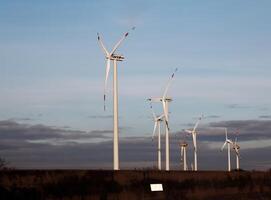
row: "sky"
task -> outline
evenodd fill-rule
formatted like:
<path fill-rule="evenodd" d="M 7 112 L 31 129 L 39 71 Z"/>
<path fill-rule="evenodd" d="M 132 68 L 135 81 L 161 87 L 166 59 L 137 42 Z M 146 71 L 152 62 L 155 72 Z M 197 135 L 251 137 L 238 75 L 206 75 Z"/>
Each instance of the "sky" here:
<path fill-rule="evenodd" d="M 219 1 L 174 0 L 164 1 L 100 0 L 87 1 L 57 0 L 38 1 L 2 0 L 0 6 L 0 156 L 4 158 L 13 166 L 19 168 L 112 168 L 112 73 L 110 73 L 107 111 L 103 111 L 103 92 L 105 73 L 105 57 L 97 41 L 97 31 L 101 34 L 106 46 L 110 49 L 127 30 L 131 32 L 117 52 L 125 57 L 124 61 L 118 64 L 119 84 L 120 168 L 133 168 L 152 167 L 156 165 L 156 141 L 151 139 L 153 123 L 150 107 L 146 99 L 153 96 L 160 96 L 172 72 L 177 67 L 177 72 L 168 93 L 174 100 L 170 103 L 171 165 L 174 169 L 180 168 L 180 155 L 178 142 L 185 137 L 189 144 L 188 160 L 192 161 L 192 145 L 190 136 L 184 136 L 183 129 L 192 128 L 197 118 L 203 113 L 204 117 L 199 127 L 198 142 L 200 150 L 199 155 L 199 168 L 206 170 L 211 169 L 226 169 L 226 153 L 219 150 L 224 141 L 224 133 L 222 127 L 228 127 L 230 137 L 234 139 L 236 130 L 239 130 L 238 138 L 241 148 L 241 167 L 245 169 L 271 169 L 271 160 L 267 153 L 271 151 L 271 104 L 270 55 L 271 48 L 270 1 L 223 0 Z M 155 111 L 158 115 L 162 111 L 160 105 L 154 105 Z M 135 26 L 135 30 L 130 29 Z"/>

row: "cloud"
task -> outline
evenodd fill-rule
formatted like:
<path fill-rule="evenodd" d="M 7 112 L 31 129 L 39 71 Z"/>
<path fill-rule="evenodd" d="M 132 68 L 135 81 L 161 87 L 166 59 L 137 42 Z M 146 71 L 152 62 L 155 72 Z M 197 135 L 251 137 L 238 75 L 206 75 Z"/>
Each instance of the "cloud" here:
<path fill-rule="evenodd" d="M 237 104 L 230 104 L 226 105 L 227 108 L 234 109 L 243 109 L 250 108 L 252 107 L 248 106 Z"/>
<path fill-rule="evenodd" d="M 259 116 L 259 118 L 266 119 L 271 119 L 271 115 L 263 115 Z"/>
<path fill-rule="evenodd" d="M 16 117 L 18 118 L 11 118 L 7 120 L 14 121 L 30 121 L 35 120 L 33 118 L 23 117 L 19 118 L 21 117 Z"/>
<path fill-rule="evenodd" d="M 113 118 L 113 115 L 91 115 L 89 116 L 88 117 L 88 118 L 95 119 L 109 119 Z"/>
<path fill-rule="evenodd" d="M 216 119 L 222 117 L 218 115 L 207 115 L 209 116 L 204 116 L 204 118 L 211 119 Z"/>
<path fill-rule="evenodd" d="M 88 132 L 75 130 L 69 130 L 42 125 L 29 125 L 7 120 L 5 121 L 0 121 L 0 155 L 10 162 L 12 166 L 19 168 L 60 168 L 91 169 L 95 168 L 112 169 L 112 150 L 113 146 L 112 139 L 112 130 L 93 130 Z M 268 160 L 271 145 L 262 147 L 258 147 L 256 142 L 253 148 L 245 148 L 244 138 L 248 138 L 250 142 L 251 133 L 244 132 L 247 130 L 256 129 L 262 125 L 266 129 L 258 139 L 263 138 L 268 138 L 267 132 L 271 125 L 271 121 L 247 120 L 239 120 L 235 121 L 230 121 L 212 122 L 199 128 L 198 140 L 199 158 L 199 169 L 226 169 L 226 153 L 218 151 L 224 140 L 224 133 L 222 127 L 227 126 L 233 129 L 240 127 L 241 154 L 242 156 L 241 167 L 245 169 L 265 169 L 270 168 L 271 161 Z M 151 137 L 122 137 L 119 142 L 120 156 L 120 165 L 122 169 L 129 168 L 139 168 L 156 166 L 157 158 L 157 138 L 151 139 Z M 180 153 L 179 144 L 181 137 L 180 132 L 171 133 L 170 140 L 171 164 L 171 169 L 180 169 Z M 193 159 L 193 144 L 190 136 L 186 138 L 188 145 L 187 154 L 189 166 Z M 164 143 L 165 145 L 164 136 L 162 136 L 162 158 L 164 161 Z M 50 142 L 39 143 L 40 140 L 46 141 L 49 140 Z M 59 145 L 55 145 L 52 141 L 57 141 Z"/>
<path fill-rule="evenodd" d="M 49 126 L 41 125 L 43 124 L 32 125 L 20 123 L 10 120 L 3 120 L 5 121 L 0 121 L 0 140 L 10 140 L 33 141 L 39 141 L 44 140 L 48 141 L 52 139 L 66 141 L 64 140 L 98 139 L 105 139 L 109 137 L 105 135 L 113 132 L 110 130 L 93 130 L 88 132 L 84 131 L 76 130 L 68 130 L 65 128 L 60 128 Z"/>
<path fill-rule="evenodd" d="M 212 122 L 200 128 L 200 133 L 206 137 L 206 140 L 215 140 L 215 138 L 219 139 L 218 135 L 224 135 L 224 129 L 222 128 L 227 128 L 228 130 L 229 135 L 233 136 L 236 132 L 238 129 L 238 137 L 242 140 L 251 140 L 270 139 L 271 137 L 271 120 L 228 120 L 230 121 L 226 121 Z"/>

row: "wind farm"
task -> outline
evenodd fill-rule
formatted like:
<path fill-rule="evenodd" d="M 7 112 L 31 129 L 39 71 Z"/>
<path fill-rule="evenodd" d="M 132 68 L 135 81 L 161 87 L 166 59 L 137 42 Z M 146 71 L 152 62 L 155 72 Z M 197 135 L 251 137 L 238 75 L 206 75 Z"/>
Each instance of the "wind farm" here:
<path fill-rule="evenodd" d="M 52 200 L 81 199 L 101 200 L 174 199 L 226 200 L 230 199 L 267 200 L 271 198 L 271 103 L 270 56 L 271 46 L 269 22 L 271 18 L 269 1 L 203 1 L 132 1 L 114 0 L 110 2 L 102 1 L 74 1 L 70 0 L 48 1 L 14 1 L 0 1 L 0 175 L 0 199 L 48 199 Z"/>

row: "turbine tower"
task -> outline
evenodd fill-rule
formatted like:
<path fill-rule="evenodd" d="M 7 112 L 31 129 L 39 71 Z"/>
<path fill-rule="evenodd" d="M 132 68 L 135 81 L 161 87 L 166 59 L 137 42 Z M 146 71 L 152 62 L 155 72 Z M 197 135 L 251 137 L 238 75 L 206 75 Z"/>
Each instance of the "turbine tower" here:
<path fill-rule="evenodd" d="M 154 112 L 152 107 L 151 105 L 152 112 L 154 123 L 153 133 L 152 138 L 152 140 L 157 132 L 158 139 L 157 150 L 157 155 L 158 157 L 157 162 L 158 170 L 161 170 L 161 122 L 163 122 L 164 118 L 164 114 L 157 116 Z M 158 132 L 157 130 L 158 128 Z"/>
<path fill-rule="evenodd" d="M 230 153 L 231 147 L 229 146 L 234 144 L 233 143 L 229 138 L 228 140 L 227 132 L 227 128 L 225 128 L 225 141 L 222 147 L 221 146 L 221 150 L 222 152 L 224 148 L 227 144 L 228 154 L 228 170 L 230 173 L 231 169 L 231 160 Z"/>
<path fill-rule="evenodd" d="M 185 141 L 181 141 L 180 144 L 181 155 L 181 159 L 183 162 L 182 161 L 183 166 L 183 170 L 186 171 L 188 170 L 187 163 L 186 150 L 188 146 L 188 145 Z"/>
<path fill-rule="evenodd" d="M 119 138 L 118 129 L 118 88 L 117 67 L 117 61 L 123 61 L 124 57 L 121 55 L 115 54 L 115 52 L 120 45 L 128 35 L 130 33 L 126 32 L 119 41 L 118 41 L 110 52 L 107 50 L 103 42 L 99 33 L 97 33 L 98 39 L 98 41 L 105 55 L 106 59 L 106 71 L 104 87 L 104 111 L 105 109 L 106 93 L 108 77 L 109 76 L 110 66 L 111 61 L 113 61 L 113 119 L 114 130 L 113 141 L 113 169 L 115 170 L 119 170 L 119 153 L 118 136 Z"/>
<path fill-rule="evenodd" d="M 197 131 L 196 130 L 199 124 L 199 123 L 203 117 L 203 115 L 201 115 L 198 119 L 194 126 L 195 127 L 191 130 L 187 129 L 185 131 L 190 134 L 192 135 L 193 144 L 194 148 L 194 163 L 193 167 L 194 171 L 197 171 L 198 170 L 197 165 L 197 137 L 196 139 L 197 135 Z"/>
<path fill-rule="evenodd" d="M 170 155 L 169 148 L 170 150 L 169 137 L 169 125 L 168 108 L 168 103 L 172 101 L 172 98 L 167 96 L 167 94 L 169 87 L 170 86 L 175 74 L 177 70 L 177 67 L 171 76 L 167 84 L 162 97 L 156 97 L 147 99 L 152 102 L 161 102 L 162 104 L 164 116 L 166 127 L 165 141 L 166 157 L 166 171 L 169 171 L 170 169 L 169 163 L 170 161 Z"/>
<path fill-rule="evenodd" d="M 236 157 L 236 169 L 239 170 L 240 168 L 240 151 L 239 153 L 240 147 L 237 142 L 237 137 L 236 135 L 235 141 L 233 143 L 233 150 L 235 151 Z"/>

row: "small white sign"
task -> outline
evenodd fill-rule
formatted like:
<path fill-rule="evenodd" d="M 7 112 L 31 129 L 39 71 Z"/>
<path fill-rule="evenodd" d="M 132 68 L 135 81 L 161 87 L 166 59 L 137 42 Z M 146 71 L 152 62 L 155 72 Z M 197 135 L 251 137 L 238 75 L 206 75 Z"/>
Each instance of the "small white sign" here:
<path fill-rule="evenodd" d="M 159 191 L 163 191 L 163 185 L 161 184 L 150 184 L 151 190 L 152 191 L 154 192 Z"/>

